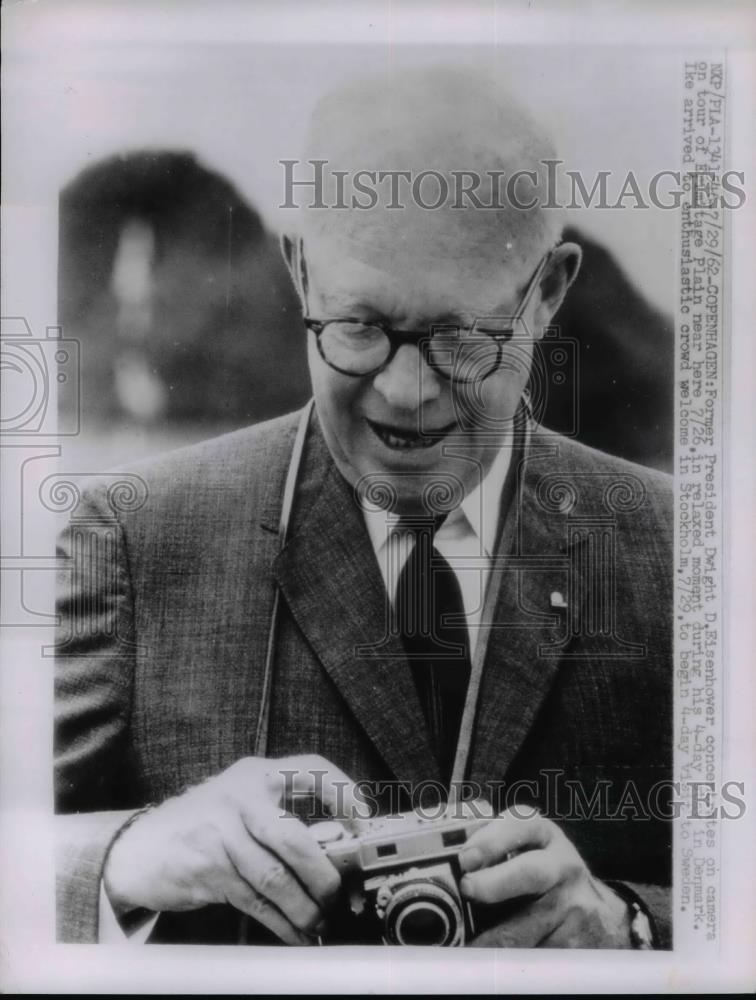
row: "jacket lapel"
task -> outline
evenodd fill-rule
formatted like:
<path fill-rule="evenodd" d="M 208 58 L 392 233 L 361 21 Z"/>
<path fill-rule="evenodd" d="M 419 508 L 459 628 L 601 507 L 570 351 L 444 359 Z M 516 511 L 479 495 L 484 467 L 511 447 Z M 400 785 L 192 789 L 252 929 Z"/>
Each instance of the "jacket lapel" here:
<path fill-rule="evenodd" d="M 414 783 L 441 778 L 428 738 L 422 712 L 400 640 L 389 630 L 385 587 L 364 520 L 351 488 L 336 470 L 315 418 L 311 428 L 297 490 L 288 542 L 274 562 L 273 570 L 292 616 L 356 718 L 397 779 Z M 271 500 L 263 517 L 270 529 L 277 524 L 276 504 Z"/>
<path fill-rule="evenodd" d="M 536 430 L 527 453 L 516 463 L 514 492 L 499 550 L 503 573 L 491 630 L 478 703 L 470 779 L 480 782 L 503 779 L 524 741 L 556 677 L 559 664 L 559 643 L 566 636 L 567 610 L 559 605 L 569 597 L 569 565 L 565 514 L 558 509 L 546 510 L 537 490 L 543 464 L 552 470 L 559 448 Z"/>

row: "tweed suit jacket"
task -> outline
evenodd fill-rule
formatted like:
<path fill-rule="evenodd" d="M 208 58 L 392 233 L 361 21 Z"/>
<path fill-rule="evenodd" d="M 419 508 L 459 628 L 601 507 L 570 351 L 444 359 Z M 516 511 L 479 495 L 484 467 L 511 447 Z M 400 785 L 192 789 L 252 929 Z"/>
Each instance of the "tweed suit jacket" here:
<path fill-rule="evenodd" d="M 60 631 L 56 673 L 56 785 L 58 833 L 58 935 L 65 941 L 96 941 L 99 885 L 106 852 L 118 829 L 137 808 L 162 800 L 252 754 L 262 691 L 262 674 L 275 588 L 282 594 L 266 756 L 320 753 L 356 780 L 405 782 L 408 788 L 440 777 L 400 640 L 386 628 L 386 592 L 361 511 L 327 451 L 316 417 L 310 425 L 286 547 L 280 552 L 277 523 L 298 417 L 291 415 L 142 463 L 124 478 L 141 489 L 139 500 L 120 503 L 108 476 L 82 496 L 61 539 Z M 527 453 L 510 473 L 514 483 L 502 553 L 505 567 L 485 664 L 468 776 L 492 798 L 517 787 L 561 824 L 596 876 L 624 880 L 641 895 L 655 915 L 664 945 L 669 945 L 670 823 L 639 815 L 672 772 L 671 495 L 669 477 L 595 451 L 535 426 Z M 152 941 L 234 941 L 237 916 L 229 907 L 207 907 L 190 914 L 161 914 Z M 588 799 L 599 789 L 603 808 L 575 810 L 575 795 Z"/>

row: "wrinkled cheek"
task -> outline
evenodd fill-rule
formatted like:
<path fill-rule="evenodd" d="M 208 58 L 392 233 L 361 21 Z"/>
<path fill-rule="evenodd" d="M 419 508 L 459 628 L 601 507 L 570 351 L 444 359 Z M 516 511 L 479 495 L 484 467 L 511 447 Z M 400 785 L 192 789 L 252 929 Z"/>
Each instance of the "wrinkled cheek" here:
<path fill-rule="evenodd" d="M 337 458 L 353 460 L 359 457 L 359 443 L 357 439 L 356 429 L 350 415 L 349 403 L 331 392 L 316 392 L 316 402 L 324 435 L 331 451 Z"/>
<path fill-rule="evenodd" d="M 503 380 L 512 385 L 524 386 L 528 379 L 533 359 L 533 341 L 512 342 L 504 351 L 500 372 L 494 377 Z"/>
<path fill-rule="evenodd" d="M 455 405 L 463 427 L 473 425 L 486 430 L 490 434 L 505 433 L 508 429 L 527 381 L 527 370 L 507 369 L 496 373 L 480 383 L 460 387 L 460 391 L 456 392 Z"/>
<path fill-rule="evenodd" d="M 308 358 L 312 387 L 319 416 L 327 437 L 335 434 L 339 439 L 343 438 L 352 422 L 352 414 L 355 408 L 356 382 L 334 371 L 325 364 L 318 352 L 314 336 L 311 336 L 308 346 Z"/>

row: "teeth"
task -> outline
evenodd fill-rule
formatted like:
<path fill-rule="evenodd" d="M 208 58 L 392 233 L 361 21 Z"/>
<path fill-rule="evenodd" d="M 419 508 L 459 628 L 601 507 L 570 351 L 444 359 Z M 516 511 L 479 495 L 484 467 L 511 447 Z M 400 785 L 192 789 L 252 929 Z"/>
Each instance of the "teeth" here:
<path fill-rule="evenodd" d="M 443 435 L 438 433 L 428 435 L 412 432 L 396 434 L 381 426 L 368 420 L 369 426 L 385 445 L 395 450 L 429 449 L 435 446 Z"/>
<path fill-rule="evenodd" d="M 384 431 L 380 431 L 380 437 L 389 447 L 397 449 L 404 449 L 425 448 L 430 447 L 435 443 L 433 439 L 429 440 L 417 436 L 409 437 L 399 437 L 388 432 Z"/>

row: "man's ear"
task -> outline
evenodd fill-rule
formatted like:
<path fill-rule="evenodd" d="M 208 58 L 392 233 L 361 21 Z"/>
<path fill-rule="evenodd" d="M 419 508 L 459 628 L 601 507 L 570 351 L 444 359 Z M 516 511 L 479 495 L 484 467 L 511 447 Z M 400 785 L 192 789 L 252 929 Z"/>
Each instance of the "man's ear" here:
<path fill-rule="evenodd" d="M 307 270 L 303 247 L 303 240 L 299 237 L 291 237 L 283 233 L 280 238 L 280 245 L 283 256 L 303 305 L 306 301 L 308 286 Z"/>
<path fill-rule="evenodd" d="M 582 258 L 582 249 L 576 243 L 562 243 L 553 252 L 540 282 L 541 300 L 536 310 L 535 321 L 539 328 L 547 325 L 560 306 L 568 290 L 578 273 Z"/>

